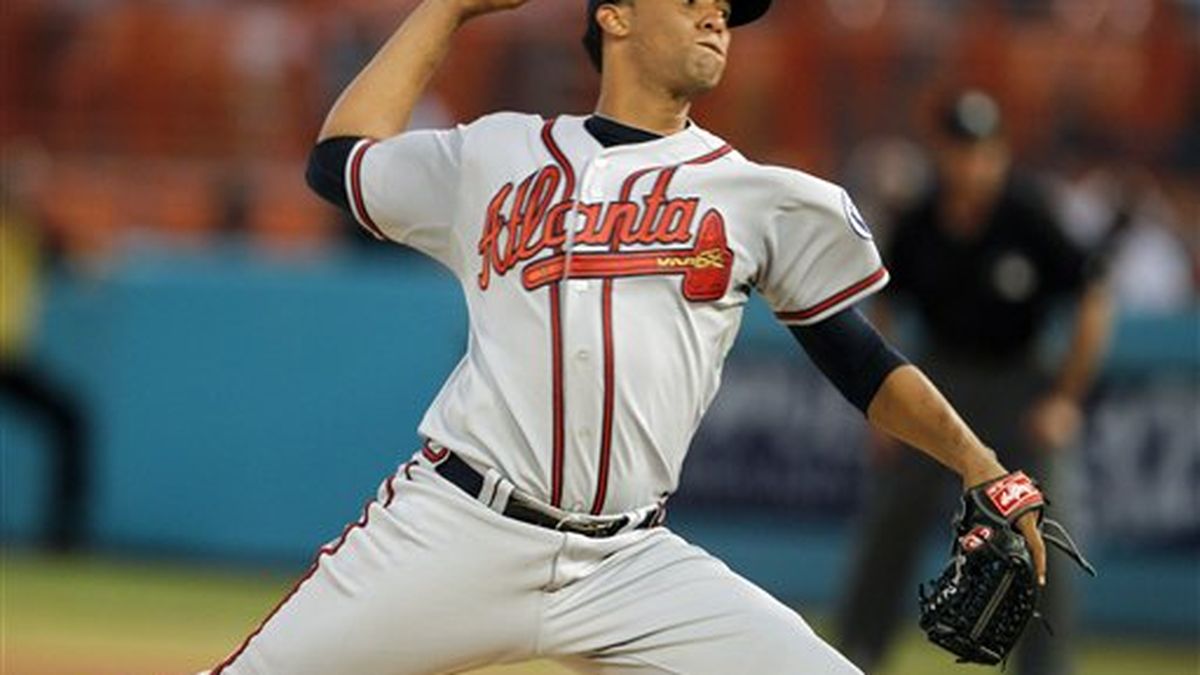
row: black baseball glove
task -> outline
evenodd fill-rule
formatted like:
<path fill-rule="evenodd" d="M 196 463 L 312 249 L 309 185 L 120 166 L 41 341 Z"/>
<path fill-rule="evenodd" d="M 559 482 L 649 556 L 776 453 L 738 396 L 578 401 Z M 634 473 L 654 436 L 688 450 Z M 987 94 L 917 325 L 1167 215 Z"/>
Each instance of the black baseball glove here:
<path fill-rule="evenodd" d="M 1015 472 L 965 491 L 962 509 L 953 522 L 955 534 L 950 559 L 940 576 L 919 587 L 920 627 L 932 642 L 957 655 L 960 663 L 998 664 L 1006 659 L 1032 617 L 1038 616 L 1039 588 L 1033 560 L 1025 539 L 1013 525 L 1024 514 L 1036 510 L 1043 539 L 1066 553 L 1088 573 L 1095 577 L 1095 570 L 1083 557 L 1065 529 L 1055 521 L 1044 518 L 1046 500 L 1032 479 L 1021 472 Z"/>

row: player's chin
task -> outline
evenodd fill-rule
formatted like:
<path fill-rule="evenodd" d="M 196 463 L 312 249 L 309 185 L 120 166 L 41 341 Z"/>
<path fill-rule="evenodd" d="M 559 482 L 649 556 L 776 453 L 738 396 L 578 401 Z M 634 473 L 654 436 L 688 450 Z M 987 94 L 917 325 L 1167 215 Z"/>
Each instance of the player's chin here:
<path fill-rule="evenodd" d="M 690 64 L 687 81 L 683 88 L 689 98 L 707 93 L 718 86 L 722 79 L 725 67 L 724 61 L 713 58 L 694 61 Z"/>

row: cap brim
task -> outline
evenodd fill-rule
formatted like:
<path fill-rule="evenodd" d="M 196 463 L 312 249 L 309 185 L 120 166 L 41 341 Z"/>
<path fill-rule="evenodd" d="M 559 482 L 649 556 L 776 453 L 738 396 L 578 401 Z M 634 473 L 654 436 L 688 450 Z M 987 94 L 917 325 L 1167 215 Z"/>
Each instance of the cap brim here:
<path fill-rule="evenodd" d="M 733 0 L 730 19 L 727 24 L 731 27 L 741 26 L 752 22 L 762 17 L 770 8 L 772 0 Z M 597 7 L 607 0 L 588 0 L 589 21 L 592 21 Z"/>
<path fill-rule="evenodd" d="M 734 0 L 732 4 L 732 9 L 730 18 L 728 24 L 732 28 L 750 23 L 762 17 L 768 10 L 771 4 L 771 0 Z"/>

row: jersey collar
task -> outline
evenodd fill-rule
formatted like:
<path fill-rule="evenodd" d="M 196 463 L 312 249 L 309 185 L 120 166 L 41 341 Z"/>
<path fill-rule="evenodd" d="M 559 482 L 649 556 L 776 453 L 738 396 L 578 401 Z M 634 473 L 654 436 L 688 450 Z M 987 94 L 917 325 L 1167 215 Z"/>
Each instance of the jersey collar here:
<path fill-rule="evenodd" d="M 584 126 L 590 135 L 606 148 L 614 146 L 650 142 L 664 137 L 660 134 L 630 126 L 597 114 L 593 114 L 584 120 Z"/>
<path fill-rule="evenodd" d="M 563 115 L 558 118 L 553 128 L 553 134 L 563 142 L 568 154 L 586 157 L 600 155 L 612 157 L 638 157 L 643 163 L 668 165 L 685 161 L 719 148 L 726 144 L 724 140 L 706 131 L 690 120 L 686 128 L 671 135 L 662 136 L 594 115 L 588 117 Z"/>

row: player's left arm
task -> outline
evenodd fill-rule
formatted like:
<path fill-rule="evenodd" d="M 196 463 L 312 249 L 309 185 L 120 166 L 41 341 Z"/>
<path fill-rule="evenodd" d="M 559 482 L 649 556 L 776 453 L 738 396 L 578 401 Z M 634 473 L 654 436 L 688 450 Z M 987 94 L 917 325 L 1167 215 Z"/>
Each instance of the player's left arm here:
<path fill-rule="evenodd" d="M 851 307 L 815 324 L 789 326 L 790 330 L 828 380 L 853 404 L 865 413 L 870 423 L 882 431 L 924 452 L 961 476 L 965 490 L 1009 473 L 991 449 L 984 445 L 929 379 L 886 342 L 856 308 Z M 1039 580 L 1045 575 L 1045 549 L 1033 515 L 1017 522 L 1029 542 Z"/>
<path fill-rule="evenodd" d="M 998 460 L 993 450 L 984 445 L 930 380 L 914 365 L 903 365 L 892 371 L 885 379 L 868 406 L 867 417 L 873 426 L 922 451 L 961 476 L 964 488 L 970 488 L 1009 473 Z M 1029 544 L 1040 583 L 1045 584 L 1045 545 L 1037 525 L 1037 514 L 1030 512 L 1016 523 Z"/>
<path fill-rule="evenodd" d="M 926 376 L 888 343 L 856 308 L 851 307 L 815 324 L 788 327 L 824 376 L 879 429 L 924 451 L 944 465 L 958 472 L 967 488 L 1004 474 L 993 452 L 980 441 Z"/>
<path fill-rule="evenodd" d="M 866 223 L 845 191 L 829 183 L 792 174 L 789 191 L 765 229 L 767 261 L 755 285 L 783 322 L 787 324 L 820 369 L 849 400 L 864 411 L 869 421 L 882 431 L 921 450 L 960 475 L 967 489 L 1008 474 L 993 451 L 984 445 L 924 374 L 893 351 L 852 306 L 887 283 L 888 276 Z M 1045 575 L 1045 547 L 1032 511 L 1017 523 L 1029 543 L 1039 581 Z"/>

